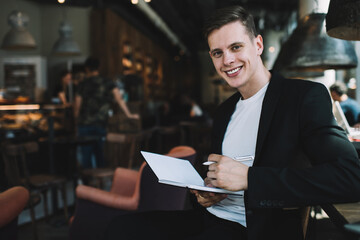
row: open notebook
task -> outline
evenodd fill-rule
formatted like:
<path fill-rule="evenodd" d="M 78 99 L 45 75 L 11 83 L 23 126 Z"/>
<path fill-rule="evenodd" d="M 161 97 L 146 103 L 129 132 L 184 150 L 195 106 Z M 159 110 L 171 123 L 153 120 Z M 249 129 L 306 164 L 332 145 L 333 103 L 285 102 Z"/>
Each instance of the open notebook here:
<path fill-rule="evenodd" d="M 142 150 L 141 153 L 150 167 L 158 178 L 159 183 L 162 183 L 182 187 L 198 190 L 211 192 L 240 195 L 243 195 L 244 191 L 229 191 L 221 188 L 209 187 L 205 186 L 202 178 L 192 165 L 188 160 L 179 159 L 163 155 L 147 152 Z"/>
<path fill-rule="evenodd" d="M 339 126 L 343 128 L 349 136 L 355 139 L 360 139 L 360 130 L 350 127 L 343 111 L 338 101 L 334 101 L 333 108 L 333 113 L 337 122 Z"/>

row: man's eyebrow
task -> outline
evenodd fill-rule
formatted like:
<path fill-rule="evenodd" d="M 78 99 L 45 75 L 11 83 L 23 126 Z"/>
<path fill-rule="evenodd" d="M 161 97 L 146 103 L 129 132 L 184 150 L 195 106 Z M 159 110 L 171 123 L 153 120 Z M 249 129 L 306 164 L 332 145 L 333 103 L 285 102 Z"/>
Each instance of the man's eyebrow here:
<path fill-rule="evenodd" d="M 236 45 L 244 45 L 244 42 L 235 42 L 233 43 L 232 43 L 227 47 L 230 48 Z M 220 50 L 222 49 L 216 48 L 212 50 L 210 50 L 210 52 L 211 54 L 218 51 L 222 51 Z"/>
<path fill-rule="evenodd" d="M 231 44 L 230 43 L 229 48 L 234 46 L 235 45 L 244 45 L 244 42 L 235 42 Z"/>
<path fill-rule="evenodd" d="M 222 51 L 218 48 L 214 48 L 216 49 L 210 50 L 211 55 L 212 54 L 215 52 L 220 51 Z"/>

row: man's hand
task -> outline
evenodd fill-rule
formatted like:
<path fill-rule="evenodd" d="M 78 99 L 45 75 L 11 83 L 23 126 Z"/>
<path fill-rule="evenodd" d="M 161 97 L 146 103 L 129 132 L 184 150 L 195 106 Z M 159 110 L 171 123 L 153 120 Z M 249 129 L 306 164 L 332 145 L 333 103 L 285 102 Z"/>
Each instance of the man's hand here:
<path fill-rule="evenodd" d="M 221 194 L 217 193 L 200 191 L 196 190 L 190 190 L 191 193 L 195 194 L 195 195 L 197 198 L 198 203 L 204 207 L 209 207 L 221 201 L 227 197 L 227 194 Z"/>
<path fill-rule="evenodd" d="M 216 154 L 210 154 L 207 161 L 213 161 L 213 164 L 209 165 L 209 169 L 207 173 L 207 177 L 210 184 L 216 187 L 222 188 L 227 190 L 234 191 L 247 190 L 248 186 L 248 182 L 247 180 L 249 167 L 240 162 L 237 161 L 229 157 L 224 156 Z"/>

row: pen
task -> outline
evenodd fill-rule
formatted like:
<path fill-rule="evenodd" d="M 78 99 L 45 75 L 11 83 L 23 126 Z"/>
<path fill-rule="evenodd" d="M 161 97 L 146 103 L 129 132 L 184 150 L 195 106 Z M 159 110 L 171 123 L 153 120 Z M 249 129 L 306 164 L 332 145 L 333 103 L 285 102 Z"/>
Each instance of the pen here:
<path fill-rule="evenodd" d="M 241 162 L 245 161 L 254 160 L 254 157 L 250 155 L 246 155 L 248 156 L 237 156 L 233 158 L 235 160 Z M 216 162 L 210 161 L 206 161 L 208 162 L 204 162 L 203 165 L 210 165 Z"/>

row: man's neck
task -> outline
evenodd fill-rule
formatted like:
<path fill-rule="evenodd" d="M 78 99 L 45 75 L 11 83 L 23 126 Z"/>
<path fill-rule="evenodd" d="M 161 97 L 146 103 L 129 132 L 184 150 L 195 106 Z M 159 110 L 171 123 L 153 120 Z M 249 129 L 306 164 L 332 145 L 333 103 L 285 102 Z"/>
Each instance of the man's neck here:
<path fill-rule="evenodd" d="M 247 99 L 254 95 L 261 89 L 270 81 L 271 75 L 270 71 L 263 66 L 262 67 L 262 68 L 253 75 L 255 76 L 252 76 L 251 82 L 242 88 L 238 89 L 238 90 L 241 94 L 243 99 Z"/>

